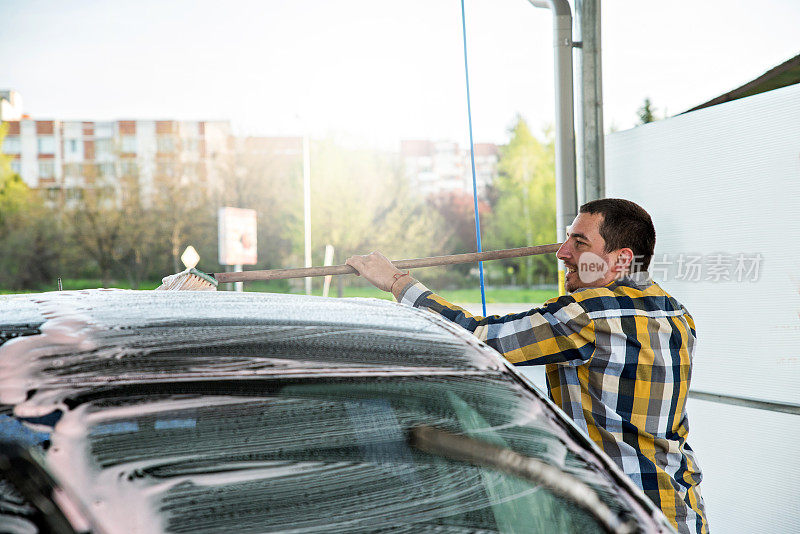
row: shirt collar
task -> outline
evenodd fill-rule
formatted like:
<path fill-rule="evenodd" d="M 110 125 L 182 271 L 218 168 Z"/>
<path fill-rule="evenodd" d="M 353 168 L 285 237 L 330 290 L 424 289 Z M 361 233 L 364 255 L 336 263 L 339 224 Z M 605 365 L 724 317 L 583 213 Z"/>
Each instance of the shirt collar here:
<path fill-rule="evenodd" d="M 647 271 L 636 271 L 638 272 L 629 273 L 619 279 L 612 282 L 621 285 L 635 287 L 647 287 L 653 283 L 650 273 Z"/>

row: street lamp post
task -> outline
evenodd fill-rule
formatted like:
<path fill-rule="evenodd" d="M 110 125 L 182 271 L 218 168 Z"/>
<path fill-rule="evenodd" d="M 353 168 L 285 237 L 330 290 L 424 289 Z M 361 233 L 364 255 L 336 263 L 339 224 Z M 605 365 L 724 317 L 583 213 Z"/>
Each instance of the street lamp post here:
<path fill-rule="evenodd" d="M 305 258 L 305 267 L 312 267 L 311 246 L 311 216 L 310 193 L 310 158 L 309 137 L 306 132 L 303 137 L 303 182 L 304 204 L 304 236 Z M 311 285 L 312 281 L 310 277 L 305 277 L 305 294 L 311 295 Z"/>

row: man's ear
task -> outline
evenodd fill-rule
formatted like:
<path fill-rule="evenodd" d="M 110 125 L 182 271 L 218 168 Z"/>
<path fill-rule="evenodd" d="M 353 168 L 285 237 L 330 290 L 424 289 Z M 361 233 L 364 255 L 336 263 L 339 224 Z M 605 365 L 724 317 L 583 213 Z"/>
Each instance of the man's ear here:
<path fill-rule="evenodd" d="M 621 248 L 616 253 L 616 259 L 615 263 L 611 268 L 612 271 L 618 274 L 629 272 L 634 260 L 634 255 L 632 249 L 628 248 Z"/>

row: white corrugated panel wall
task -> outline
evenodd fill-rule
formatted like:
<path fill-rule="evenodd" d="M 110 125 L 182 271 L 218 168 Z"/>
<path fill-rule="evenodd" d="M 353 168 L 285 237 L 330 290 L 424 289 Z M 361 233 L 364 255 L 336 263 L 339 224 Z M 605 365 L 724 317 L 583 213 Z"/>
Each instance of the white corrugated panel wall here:
<path fill-rule="evenodd" d="M 713 532 L 800 532 L 800 265 L 800 84 L 612 134 L 606 137 L 606 196 L 627 198 L 641 204 L 653 217 L 657 233 L 656 255 L 651 269 L 654 279 L 687 307 L 697 321 L 698 341 L 692 380 L 693 397 L 689 402 L 690 444 L 697 452 L 705 477 L 702 487 Z"/>

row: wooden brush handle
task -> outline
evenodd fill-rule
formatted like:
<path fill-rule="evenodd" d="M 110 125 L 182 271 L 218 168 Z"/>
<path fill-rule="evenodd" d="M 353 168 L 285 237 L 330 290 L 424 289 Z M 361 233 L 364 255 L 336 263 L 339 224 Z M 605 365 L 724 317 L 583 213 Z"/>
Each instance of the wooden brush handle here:
<path fill-rule="evenodd" d="M 553 253 L 559 249 L 560 243 L 501 250 L 411 259 L 391 261 L 399 269 L 410 269 L 426 267 L 470 263 L 535 255 Z M 350 274 L 358 273 L 354 268 L 348 265 L 285 269 L 244 271 L 240 272 L 215 273 L 216 280 L 220 283 L 242 282 L 248 281 L 299 278 L 319 276 Z"/>

